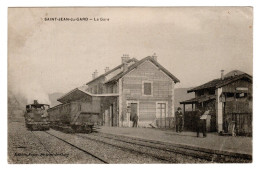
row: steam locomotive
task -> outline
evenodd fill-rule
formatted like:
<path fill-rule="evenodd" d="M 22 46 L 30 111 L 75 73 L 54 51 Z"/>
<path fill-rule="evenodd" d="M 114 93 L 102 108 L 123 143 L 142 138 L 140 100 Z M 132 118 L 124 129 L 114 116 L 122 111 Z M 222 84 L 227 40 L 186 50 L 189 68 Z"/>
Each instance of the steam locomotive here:
<path fill-rule="evenodd" d="M 28 130 L 49 130 L 50 126 L 49 116 L 47 112 L 47 108 L 48 109 L 51 107 L 47 104 L 39 104 L 37 100 L 36 101 L 35 99 L 33 104 L 26 105 L 26 110 L 24 115 L 25 119 L 25 123 Z"/>

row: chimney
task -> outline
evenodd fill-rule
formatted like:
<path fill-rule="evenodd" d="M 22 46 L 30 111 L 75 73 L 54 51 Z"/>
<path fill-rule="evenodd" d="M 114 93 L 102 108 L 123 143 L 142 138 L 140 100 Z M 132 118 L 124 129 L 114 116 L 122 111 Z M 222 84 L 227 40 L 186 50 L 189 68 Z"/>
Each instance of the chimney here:
<path fill-rule="evenodd" d="M 105 69 L 105 73 L 109 71 L 109 67 L 106 67 Z"/>
<path fill-rule="evenodd" d="M 127 62 L 130 58 L 128 54 L 123 54 L 122 58 L 121 56 L 122 64 Z"/>
<path fill-rule="evenodd" d="M 238 75 L 237 71 L 234 71 L 234 76 L 237 76 Z"/>
<path fill-rule="evenodd" d="M 92 75 L 92 79 L 95 79 L 95 75 L 93 71 Z"/>
<path fill-rule="evenodd" d="M 98 77 L 98 73 L 96 69 L 94 73 L 93 71 L 92 78 L 93 79 L 94 79 Z"/>
<path fill-rule="evenodd" d="M 152 57 L 156 62 L 157 60 L 157 56 L 155 52 L 152 56 Z"/>
<path fill-rule="evenodd" d="M 38 101 L 36 100 L 34 100 L 34 104 L 37 105 L 38 103 Z"/>
<path fill-rule="evenodd" d="M 224 80 L 224 70 L 221 70 L 221 80 Z"/>
<path fill-rule="evenodd" d="M 94 73 L 95 74 L 95 78 L 99 77 L 98 76 L 98 73 L 96 69 Z"/>
<path fill-rule="evenodd" d="M 128 63 L 126 62 L 124 63 L 123 64 L 123 71 L 125 72 L 128 68 Z"/>

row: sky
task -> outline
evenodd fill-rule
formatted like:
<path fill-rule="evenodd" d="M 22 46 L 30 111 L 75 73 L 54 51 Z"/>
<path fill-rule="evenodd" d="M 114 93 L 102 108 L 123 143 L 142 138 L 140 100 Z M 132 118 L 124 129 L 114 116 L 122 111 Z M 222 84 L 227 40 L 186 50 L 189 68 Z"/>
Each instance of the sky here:
<path fill-rule="evenodd" d="M 158 57 L 158 62 L 162 65 L 180 80 L 175 88 L 193 87 L 214 79 L 220 77 L 220 70 L 224 69 L 226 73 L 236 69 L 253 75 L 253 44 L 252 40 L 253 18 L 253 9 L 248 7 L 178 7 L 169 8 L 8 8 L 8 89 L 21 93 L 32 98 L 40 94 L 44 97 L 48 93 L 60 92 L 65 93 L 92 80 L 92 73 L 97 69 L 99 75 L 104 73 L 105 67 L 113 68 L 121 63 L 121 57 L 126 54 L 137 59 L 141 59 L 156 53 Z M 86 21 L 45 21 L 47 18 L 84 18 L 93 19 Z M 109 21 L 93 21 L 99 18 L 109 18 Z"/>

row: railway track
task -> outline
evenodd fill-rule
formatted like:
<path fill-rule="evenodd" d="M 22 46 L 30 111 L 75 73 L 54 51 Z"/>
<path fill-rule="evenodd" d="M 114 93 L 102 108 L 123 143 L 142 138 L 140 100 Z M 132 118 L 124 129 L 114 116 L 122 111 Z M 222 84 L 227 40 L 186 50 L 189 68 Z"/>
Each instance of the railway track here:
<path fill-rule="evenodd" d="M 109 154 L 114 154 L 119 160 L 124 159 L 123 163 L 131 163 L 131 162 L 135 163 L 136 161 L 133 162 L 132 158 L 134 157 L 138 162 L 143 163 L 172 163 L 172 161 L 167 160 L 162 157 L 158 157 L 154 155 L 148 154 L 139 151 L 134 151 L 126 147 L 121 147 L 117 145 L 113 145 L 109 143 L 99 140 L 94 140 L 94 139 L 82 136 L 79 134 L 65 134 L 61 132 L 57 131 L 51 131 L 50 133 L 48 132 L 44 132 L 66 143 L 81 151 L 82 151 L 105 163 L 122 163 L 122 161 L 120 161 L 114 160 L 113 156 Z M 95 143 L 98 147 L 94 146 L 90 143 Z M 86 150 L 87 148 L 92 151 L 92 153 Z M 118 150 L 120 150 L 121 154 L 118 153 Z M 110 151 L 107 152 L 107 148 Z M 114 150 L 114 151 L 111 152 L 111 150 Z M 92 147 L 91 149 L 88 147 Z M 87 145 L 83 144 L 86 143 Z"/>
<path fill-rule="evenodd" d="M 122 150 L 130 152 L 137 154 L 141 154 L 152 157 L 156 159 L 160 160 L 166 163 L 194 163 L 198 162 L 203 163 L 210 163 L 210 161 L 203 159 L 191 157 L 190 155 L 184 154 L 183 153 L 171 152 L 170 150 L 157 147 L 153 147 L 149 145 L 143 144 L 117 139 L 111 137 L 107 137 L 100 135 L 86 134 L 88 135 L 82 134 L 76 134 L 76 135 L 86 139 L 91 140 L 115 147 L 119 148 Z"/>
<path fill-rule="evenodd" d="M 164 156 L 159 155 L 151 153 L 144 152 L 137 149 L 134 149 L 120 145 L 116 144 L 112 142 L 105 141 L 103 137 L 103 139 L 99 139 L 90 137 L 90 135 L 86 135 L 86 136 L 79 134 L 75 134 L 78 136 L 82 138 L 90 140 L 101 143 L 106 144 L 104 145 L 109 145 L 113 147 L 118 148 L 121 150 L 135 154 L 138 154 L 143 155 L 147 157 L 148 156 L 156 159 L 162 161 L 162 163 L 177 163 L 179 162 L 174 159 L 169 159 Z"/>
<path fill-rule="evenodd" d="M 176 154 L 194 158 L 200 160 L 198 161 L 205 160 L 206 162 L 225 163 L 248 163 L 252 162 L 252 156 L 244 154 L 231 153 L 227 152 L 219 151 L 215 151 L 207 149 L 197 148 L 191 147 L 184 145 L 180 145 L 167 143 L 163 142 L 148 140 L 143 139 L 124 136 L 118 135 L 114 135 L 102 133 L 98 133 L 89 135 L 88 136 L 84 135 L 85 138 L 91 138 L 91 135 L 97 137 L 91 139 L 105 143 L 106 143 L 106 140 L 112 140 L 108 143 L 111 145 L 116 146 L 115 142 L 116 143 L 120 142 L 123 143 L 130 145 L 134 145 L 140 148 L 140 147 L 157 150 L 158 151 L 163 151 L 169 154 L 167 156 L 162 159 L 172 163 L 176 163 L 176 161 L 173 161 L 172 157 L 176 156 Z M 154 156 L 156 157 L 160 159 L 160 156 Z M 103 138 L 103 140 L 99 139 L 97 138 Z M 155 155 L 150 155 L 153 156 Z"/>
<path fill-rule="evenodd" d="M 39 142 L 44 148 L 48 153 L 50 155 L 52 155 L 52 154 L 46 147 L 42 142 L 38 136 L 32 131 L 30 132 L 34 135 L 32 136 L 35 136 Z M 52 157 L 56 164 L 57 163 L 59 162 L 54 158 L 56 157 L 53 156 L 52 156 Z"/>
<path fill-rule="evenodd" d="M 90 152 L 85 149 L 79 147 L 70 142 L 68 142 L 68 141 L 57 136 L 48 132 L 44 131 L 46 133 L 49 135 L 54 137 L 61 141 L 62 141 L 67 144 L 73 147 L 74 148 L 75 148 L 83 152 L 88 155 L 89 155 L 94 158 L 99 160 L 99 161 L 103 163 L 108 164 L 108 161 L 103 159 L 104 158 L 101 158 L 98 156 Z"/>
<path fill-rule="evenodd" d="M 224 152 L 213 152 L 208 149 L 200 149 L 183 145 L 173 144 L 163 142 L 148 140 L 137 138 L 125 136 L 108 134 L 104 133 L 78 134 L 73 134 L 73 136 L 65 136 L 58 133 L 55 136 L 55 133 L 50 133 L 45 131 L 44 133 L 46 133 L 67 144 L 87 154 L 103 163 L 111 163 L 110 158 L 104 157 L 103 152 L 98 156 L 95 151 L 89 152 L 84 145 L 80 146 L 74 143 L 76 142 L 70 142 L 70 140 L 74 135 L 84 140 L 85 142 L 90 141 L 96 143 L 100 143 L 109 147 L 118 149 L 124 152 L 130 153 L 136 155 L 140 155 L 140 157 L 147 157 L 152 158 L 158 160 L 163 163 L 213 163 L 248 163 L 252 162 L 252 157 L 247 155 L 239 154 L 228 154 Z M 49 153 L 47 148 L 43 145 L 39 139 L 40 142 Z"/>

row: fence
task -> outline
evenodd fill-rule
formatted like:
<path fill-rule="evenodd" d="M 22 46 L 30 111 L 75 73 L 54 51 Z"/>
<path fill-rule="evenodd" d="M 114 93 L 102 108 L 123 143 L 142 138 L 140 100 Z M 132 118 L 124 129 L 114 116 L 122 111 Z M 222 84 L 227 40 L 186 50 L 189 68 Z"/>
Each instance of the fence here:
<path fill-rule="evenodd" d="M 157 118 L 156 121 L 156 126 L 159 128 L 174 128 L 175 126 L 175 122 L 173 117 L 167 117 L 165 118 Z"/>

